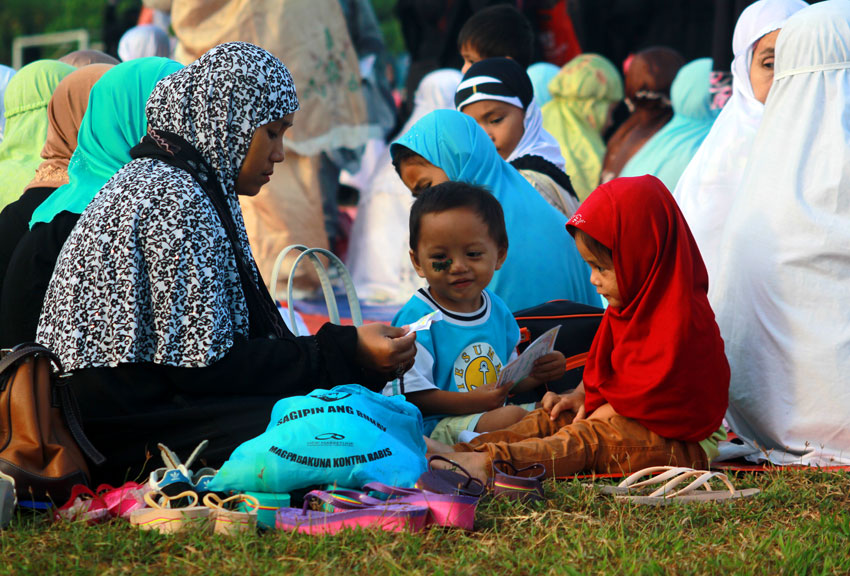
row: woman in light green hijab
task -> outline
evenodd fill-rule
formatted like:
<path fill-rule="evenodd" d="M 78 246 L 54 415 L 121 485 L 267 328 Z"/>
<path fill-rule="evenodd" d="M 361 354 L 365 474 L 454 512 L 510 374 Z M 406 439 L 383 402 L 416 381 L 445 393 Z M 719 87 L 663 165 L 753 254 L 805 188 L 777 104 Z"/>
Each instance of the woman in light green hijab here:
<path fill-rule="evenodd" d="M 568 173 L 580 200 L 584 200 L 598 185 L 605 152 L 605 146 L 602 135 L 609 121 L 611 109 L 623 98 L 623 84 L 617 69 L 604 57 L 594 54 L 584 54 L 573 59 L 562 68 L 558 75 L 551 80 L 548 86 L 553 99 L 542 107 L 544 128 L 558 140 Z"/>
<path fill-rule="evenodd" d="M 6 122 L 3 139 L 0 143 L 0 210 L 21 196 L 25 187 L 32 179 L 42 160 L 40 154 L 46 140 L 48 123 L 47 108 L 55 88 L 63 78 L 75 70 L 73 66 L 54 60 L 39 60 L 22 68 L 10 80 L 4 95 L 4 102 Z"/>

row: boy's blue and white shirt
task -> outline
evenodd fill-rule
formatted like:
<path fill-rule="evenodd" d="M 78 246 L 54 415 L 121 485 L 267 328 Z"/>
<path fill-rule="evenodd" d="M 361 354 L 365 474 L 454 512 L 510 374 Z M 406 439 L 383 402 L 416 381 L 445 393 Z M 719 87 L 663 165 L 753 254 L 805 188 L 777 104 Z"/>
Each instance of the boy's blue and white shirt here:
<path fill-rule="evenodd" d="M 404 393 L 435 389 L 454 392 L 467 392 L 485 384 L 496 382 L 502 367 L 513 359 L 520 337 L 519 327 L 507 306 L 498 296 L 485 289 L 482 293 L 483 305 L 477 311 L 470 313 L 459 313 L 446 310 L 433 299 L 427 288 L 422 288 L 413 295 L 409 301 L 397 314 L 391 323 L 395 326 L 405 326 L 436 310 L 442 311 L 443 320 L 433 323 L 429 330 L 418 331 L 416 340 L 417 352 L 414 367 L 404 375 Z M 429 415 L 424 418 L 426 436 L 430 434 L 444 415 Z M 400 394 L 398 379 L 387 384 L 383 393 L 387 395 Z"/>

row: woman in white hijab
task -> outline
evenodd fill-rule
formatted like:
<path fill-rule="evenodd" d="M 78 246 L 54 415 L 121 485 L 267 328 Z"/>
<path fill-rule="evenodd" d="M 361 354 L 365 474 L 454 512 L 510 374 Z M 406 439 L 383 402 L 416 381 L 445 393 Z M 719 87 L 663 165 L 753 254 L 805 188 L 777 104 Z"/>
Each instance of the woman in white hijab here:
<path fill-rule="evenodd" d="M 408 240 L 408 219 L 413 198 L 393 168 L 387 147 L 370 184 L 361 190 L 357 214 L 352 230 L 347 262 L 359 297 L 364 301 L 375 304 L 403 304 L 423 284 L 410 263 Z M 463 74 L 454 69 L 441 69 L 426 75 L 420 83 L 415 95 L 413 112 L 399 134 L 404 134 L 420 119 L 433 110 L 454 108 L 454 95 Z"/>
<path fill-rule="evenodd" d="M 155 56 L 162 57 L 171 57 L 171 43 L 168 35 L 160 26 L 152 25 L 142 25 L 131 28 L 120 38 L 118 49 L 119 58 L 124 62 L 138 58 Z"/>
<path fill-rule="evenodd" d="M 740 186 L 757 130 L 762 117 L 770 76 L 763 77 L 772 68 L 773 51 L 759 45 L 762 38 L 778 31 L 789 16 L 808 5 L 802 0 L 759 0 L 743 11 L 735 27 L 733 39 L 733 94 L 716 120 L 710 132 L 680 178 L 674 191 L 674 195 L 691 229 L 702 255 L 711 280 L 716 274 L 720 239 L 730 208 Z M 756 47 L 763 54 L 761 58 L 753 58 Z M 755 73 L 757 94 L 750 79 Z"/>
<path fill-rule="evenodd" d="M 850 234 L 850 0 L 831 0 L 804 9 L 787 20 L 776 43 L 775 77 L 740 190 L 730 210 L 721 246 L 724 258 L 716 276 L 716 287 L 710 296 L 725 343 L 732 373 L 727 419 L 733 429 L 760 457 L 779 463 L 819 465 L 850 465 Z"/>

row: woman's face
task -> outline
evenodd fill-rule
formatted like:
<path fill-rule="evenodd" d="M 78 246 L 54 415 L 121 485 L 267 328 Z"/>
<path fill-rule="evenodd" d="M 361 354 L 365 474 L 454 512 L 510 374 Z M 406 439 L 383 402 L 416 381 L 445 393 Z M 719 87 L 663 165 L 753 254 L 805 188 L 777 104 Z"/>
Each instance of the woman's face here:
<path fill-rule="evenodd" d="M 780 30 L 776 30 L 758 39 L 753 48 L 753 55 L 750 70 L 750 79 L 755 99 L 764 104 L 773 81 L 774 73 L 775 48 L 776 40 Z"/>
<path fill-rule="evenodd" d="M 401 178 L 405 185 L 410 190 L 414 197 L 418 196 L 422 191 L 438 184 L 449 181 L 448 177 L 444 171 L 438 167 L 432 164 L 422 157 L 417 155 L 406 159 L 402 162 L 399 170 Z"/>
<path fill-rule="evenodd" d="M 249 149 L 241 167 L 236 183 L 236 194 L 244 196 L 255 196 L 260 190 L 263 185 L 269 182 L 276 163 L 283 162 L 285 157 L 283 142 L 283 137 L 287 129 L 292 126 L 294 113 L 290 113 L 281 119 L 262 125 L 255 130 Z"/>
<path fill-rule="evenodd" d="M 464 106 L 461 111 L 475 119 L 488 135 L 495 145 L 500 156 L 506 160 L 515 149 L 524 135 L 524 112 L 521 108 L 496 100 L 482 100 Z"/>

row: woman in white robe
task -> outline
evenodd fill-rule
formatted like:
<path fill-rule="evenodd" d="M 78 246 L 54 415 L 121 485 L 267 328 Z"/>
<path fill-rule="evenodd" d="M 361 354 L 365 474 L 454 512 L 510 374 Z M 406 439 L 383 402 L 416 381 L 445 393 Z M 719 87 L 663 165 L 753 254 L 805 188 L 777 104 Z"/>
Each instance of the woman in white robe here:
<path fill-rule="evenodd" d="M 734 59 L 732 65 L 733 93 L 716 120 L 711 130 L 690 162 L 676 185 L 674 195 L 687 221 L 697 243 L 709 274 L 710 287 L 717 270 L 719 244 L 730 207 L 739 189 L 756 134 L 763 114 L 764 104 L 756 98 L 750 78 L 754 49 L 762 37 L 780 29 L 789 16 L 807 6 L 803 0 L 761 0 L 749 6 L 741 15 L 734 30 L 733 41 Z"/>
<path fill-rule="evenodd" d="M 781 464 L 850 465 L 850 0 L 832 0 L 807 7 L 787 20 L 776 43 L 775 77 L 739 193 L 731 208 L 721 246 L 722 260 L 710 298 L 724 339 L 732 373 L 727 420 L 737 434 L 762 457 Z"/>
<path fill-rule="evenodd" d="M 408 219 L 413 198 L 393 167 L 387 147 L 370 185 L 361 190 L 357 214 L 352 230 L 347 261 L 358 295 L 364 301 L 371 304 L 402 305 L 417 289 L 424 285 L 410 262 L 408 240 Z M 421 118 L 433 110 L 454 108 L 454 95 L 463 75 L 457 69 L 441 69 L 424 76 L 416 92 L 413 113 L 399 134 L 404 134 Z"/>

